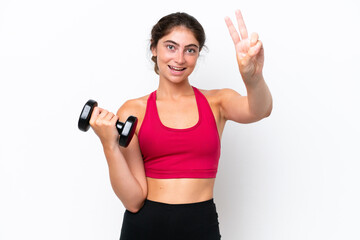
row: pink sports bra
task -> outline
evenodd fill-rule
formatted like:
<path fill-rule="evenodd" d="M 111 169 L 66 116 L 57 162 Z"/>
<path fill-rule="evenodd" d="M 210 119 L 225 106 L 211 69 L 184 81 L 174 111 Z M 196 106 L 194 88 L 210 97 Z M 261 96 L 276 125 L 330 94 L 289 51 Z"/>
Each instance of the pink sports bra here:
<path fill-rule="evenodd" d="M 192 127 L 184 129 L 176 129 L 165 126 L 161 122 L 158 113 L 156 103 L 156 91 L 152 92 L 147 101 L 146 112 L 138 136 L 139 143 L 144 162 L 146 177 L 163 179 L 176 178 L 215 178 L 217 172 L 220 155 L 220 140 L 215 119 L 209 104 L 206 98 L 197 88 L 193 87 L 194 92 L 196 99 L 199 116 L 197 124 Z"/>

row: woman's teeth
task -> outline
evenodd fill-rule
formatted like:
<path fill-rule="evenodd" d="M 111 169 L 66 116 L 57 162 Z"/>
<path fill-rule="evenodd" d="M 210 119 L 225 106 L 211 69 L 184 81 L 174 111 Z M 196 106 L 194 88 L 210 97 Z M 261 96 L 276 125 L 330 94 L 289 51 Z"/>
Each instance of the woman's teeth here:
<path fill-rule="evenodd" d="M 186 69 L 187 68 L 179 68 L 171 66 L 168 67 L 171 69 L 177 71 L 182 71 Z"/>

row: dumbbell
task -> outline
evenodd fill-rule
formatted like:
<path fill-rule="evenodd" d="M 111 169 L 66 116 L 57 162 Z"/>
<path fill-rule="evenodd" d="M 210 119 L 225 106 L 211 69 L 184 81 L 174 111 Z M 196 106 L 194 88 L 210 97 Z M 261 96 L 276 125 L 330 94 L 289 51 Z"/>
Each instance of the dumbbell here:
<path fill-rule="evenodd" d="M 120 146 L 127 147 L 131 140 L 135 132 L 137 124 L 137 118 L 133 116 L 129 116 L 125 123 L 118 121 L 116 123 L 116 128 L 120 136 L 119 138 L 119 142 Z M 94 107 L 97 107 L 98 105 L 96 101 L 90 99 L 86 103 L 83 108 L 80 115 L 78 123 L 78 128 L 82 131 L 87 132 L 90 127 L 90 123 L 89 123 Z"/>

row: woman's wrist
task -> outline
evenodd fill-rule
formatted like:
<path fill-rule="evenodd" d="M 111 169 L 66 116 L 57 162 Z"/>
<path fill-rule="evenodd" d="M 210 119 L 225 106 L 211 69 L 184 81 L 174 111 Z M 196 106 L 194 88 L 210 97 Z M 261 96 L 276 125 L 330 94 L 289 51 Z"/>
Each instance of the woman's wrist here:
<path fill-rule="evenodd" d="M 105 153 L 106 155 L 106 153 L 116 151 L 119 147 L 119 146 L 118 142 L 114 141 L 112 142 L 102 142 L 103 149 Z"/>
<path fill-rule="evenodd" d="M 262 73 L 249 77 L 246 77 L 242 76 L 242 77 L 247 89 L 251 88 L 252 89 L 256 88 L 259 84 L 264 83 L 265 83 L 264 77 L 263 77 Z"/>

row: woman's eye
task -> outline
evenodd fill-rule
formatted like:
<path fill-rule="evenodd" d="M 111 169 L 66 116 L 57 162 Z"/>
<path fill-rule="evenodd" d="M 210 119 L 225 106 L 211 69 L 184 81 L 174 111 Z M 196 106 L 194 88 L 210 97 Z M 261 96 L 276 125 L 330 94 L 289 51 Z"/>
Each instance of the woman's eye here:
<path fill-rule="evenodd" d="M 167 45 L 167 48 L 170 50 L 174 50 L 176 48 L 172 45 Z"/>
<path fill-rule="evenodd" d="M 192 53 L 196 53 L 196 50 L 194 49 L 187 49 L 187 52 Z"/>

